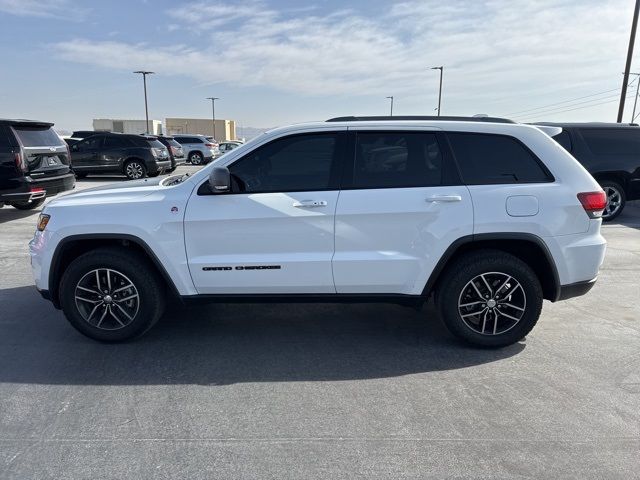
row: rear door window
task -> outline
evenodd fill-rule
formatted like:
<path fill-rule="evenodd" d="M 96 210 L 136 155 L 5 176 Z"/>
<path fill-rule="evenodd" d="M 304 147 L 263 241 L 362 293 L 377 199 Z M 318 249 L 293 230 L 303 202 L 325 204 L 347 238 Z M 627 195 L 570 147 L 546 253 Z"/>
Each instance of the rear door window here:
<path fill-rule="evenodd" d="M 351 189 L 420 187 L 440 185 L 442 181 L 442 155 L 435 134 L 420 132 L 365 132 L 357 134 L 353 179 Z"/>
<path fill-rule="evenodd" d="M 551 176 L 542 165 L 540 161 L 520 142 L 512 137 L 503 135 L 472 133 L 447 133 L 464 182 L 471 185 L 486 184 L 538 183 L 554 181 Z"/>
<path fill-rule="evenodd" d="M 588 147 L 594 154 L 603 155 L 640 155 L 640 127 L 617 129 L 613 128 L 609 129 L 582 129 L 581 133 Z"/>
<path fill-rule="evenodd" d="M 78 142 L 72 146 L 73 150 L 81 151 L 96 150 L 101 148 L 104 136 L 101 135 L 97 136 L 92 136 L 82 141 Z"/>
<path fill-rule="evenodd" d="M 52 128 L 39 128 L 18 126 L 13 128 L 22 145 L 26 147 L 56 146 L 65 144 L 63 141 Z"/>
<path fill-rule="evenodd" d="M 105 148 L 121 148 L 128 147 L 132 146 L 130 141 L 128 139 L 116 136 L 106 136 L 104 144 Z"/>

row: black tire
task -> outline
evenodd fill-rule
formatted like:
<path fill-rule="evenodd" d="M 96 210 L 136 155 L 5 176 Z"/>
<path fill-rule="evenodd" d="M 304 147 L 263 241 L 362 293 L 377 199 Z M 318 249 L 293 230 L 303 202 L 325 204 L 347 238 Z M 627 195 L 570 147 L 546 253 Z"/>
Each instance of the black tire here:
<path fill-rule="evenodd" d="M 188 158 L 192 165 L 200 165 L 204 162 L 204 157 L 201 152 L 197 151 L 192 151 L 191 153 L 190 151 Z"/>
<path fill-rule="evenodd" d="M 599 183 L 607 195 L 607 206 L 602 214 L 603 221 L 607 222 L 612 220 L 619 216 L 622 212 L 626 204 L 626 197 L 624 189 L 621 185 L 613 181 L 606 180 Z"/>
<path fill-rule="evenodd" d="M 446 327 L 456 337 L 474 346 L 487 347 L 504 347 L 518 342 L 530 332 L 537 322 L 540 315 L 543 301 L 543 292 L 539 280 L 534 272 L 525 262 L 503 251 L 486 249 L 464 254 L 448 266 L 436 290 L 436 302 Z M 476 280 L 480 275 L 485 275 L 481 282 Z M 476 287 L 470 285 L 474 279 Z M 482 313 L 476 315 L 476 309 Z M 514 279 L 519 285 L 514 286 Z"/>
<path fill-rule="evenodd" d="M 59 295 L 62 309 L 67 319 L 79 332 L 92 339 L 103 342 L 121 342 L 140 336 L 150 329 L 160 318 L 164 310 L 165 287 L 163 283 L 150 263 L 127 250 L 114 248 L 103 248 L 90 251 L 80 256 L 71 263 L 62 276 Z M 97 277 L 102 280 L 99 285 L 94 277 L 94 271 L 98 271 Z M 127 282 L 131 282 L 132 288 L 123 289 Z M 95 294 L 98 285 L 102 287 L 99 295 Z M 77 300 L 77 292 L 82 295 L 82 300 Z M 105 271 L 110 272 L 108 280 L 105 275 Z"/>
<path fill-rule="evenodd" d="M 74 176 L 78 179 L 83 179 L 87 177 L 88 173 L 84 172 L 78 173 L 77 171 Z"/>
<path fill-rule="evenodd" d="M 134 160 L 129 160 L 124 164 L 123 171 L 124 175 L 130 180 L 136 180 L 144 178 L 147 174 L 147 170 L 143 161 L 132 159 Z"/>
<path fill-rule="evenodd" d="M 23 202 L 15 202 L 11 203 L 12 206 L 17 209 L 22 210 L 31 210 L 39 207 L 45 202 L 45 198 L 35 200 L 31 201 L 28 200 Z"/>

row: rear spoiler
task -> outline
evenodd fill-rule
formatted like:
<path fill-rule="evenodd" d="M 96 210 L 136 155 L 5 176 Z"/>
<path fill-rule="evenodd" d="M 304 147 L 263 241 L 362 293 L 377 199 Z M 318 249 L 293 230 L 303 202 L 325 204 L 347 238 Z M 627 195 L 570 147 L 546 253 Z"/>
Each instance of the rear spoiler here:
<path fill-rule="evenodd" d="M 531 125 L 537 128 L 550 137 L 554 137 L 562 132 L 562 127 L 556 126 Z"/>
<path fill-rule="evenodd" d="M 54 123 L 40 121 L 26 120 L 14 120 L 9 123 L 10 127 L 37 128 L 50 128 L 54 126 Z"/>

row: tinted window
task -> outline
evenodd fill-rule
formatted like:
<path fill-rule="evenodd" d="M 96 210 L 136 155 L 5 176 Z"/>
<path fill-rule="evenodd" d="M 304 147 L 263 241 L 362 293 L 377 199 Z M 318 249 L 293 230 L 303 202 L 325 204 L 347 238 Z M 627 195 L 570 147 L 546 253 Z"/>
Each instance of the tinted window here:
<path fill-rule="evenodd" d="M 534 156 L 520 142 L 509 136 L 485 134 L 449 133 L 449 138 L 464 181 L 468 184 L 494 184 L 546 182 L 551 180 Z"/>
<path fill-rule="evenodd" d="M 176 147 L 181 147 L 181 146 L 178 142 L 173 139 L 167 139 L 165 138 L 163 143 L 166 145 Z"/>
<path fill-rule="evenodd" d="M 435 134 L 418 132 L 401 132 L 397 133 L 358 133 L 357 139 L 353 178 L 353 188 L 413 187 L 439 185 L 442 179 L 442 155 Z"/>
<path fill-rule="evenodd" d="M 230 168 L 239 190 L 243 192 L 277 192 L 325 190 L 331 188 L 336 188 L 336 149 L 338 141 L 338 134 L 312 134 L 289 137 L 276 140 L 258 149 L 234 163 Z"/>
<path fill-rule="evenodd" d="M 86 150 L 97 149 L 101 147 L 102 145 L 103 136 L 92 136 L 87 139 L 80 141 L 73 146 L 74 150 L 82 151 Z"/>
<path fill-rule="evenodd" d="M 556 142 L 560 144 L 563 148 L 569 152 L 573 151 L 572 150 L 572 144 L 570 136 L 568 132 L 563 130 L 562 132 L 552 138 L 556 141 Z"/>
<path fill-rule="evenodd" d="M 105 148 L 114 148 L 131 147 L 131 142 L 127 139 L 122 137 L 116 136 L 106 136 L 104 144 Z"/>
<path fill-rule="evenodd" d="M 159 149 L 166 148 L 159 140 L 155 139 L 148 139 L 148 143 L 151 147 L 156 148 L 161 148 Z"/>
<path fill-rule="evenodd" d="M 598 154 L 621 155 L 640 155 L 640 128 L 631 128 L 627 129 L 587 129 L 581 130 L 582 135 L 586 143 L 593 153 Z"/>
<path fill-rule="evenodd" d="M 44 128 L 14 127 L 15 132 L 23 146 L 28 147 L 64 145 L 63 141 L 52 128 Z"/>

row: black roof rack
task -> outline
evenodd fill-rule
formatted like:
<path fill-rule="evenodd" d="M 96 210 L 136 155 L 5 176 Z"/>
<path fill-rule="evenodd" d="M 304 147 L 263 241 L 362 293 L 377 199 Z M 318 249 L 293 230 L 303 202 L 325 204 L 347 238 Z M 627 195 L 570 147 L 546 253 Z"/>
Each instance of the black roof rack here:
<path fill-rule="evenodd" d="M 453 116 L 345 116 L 341 117 L 337 117 L 326 120 L 326 122 L 340 122 L 363 121 L 395 121 L 418 120 L 422 121 L 426 120 L 433 121 L 466 121 L 479 122 L 502 123 L 517 123 L 509 119 L 496 117 L 482 116 L 475 117 Z"/>

